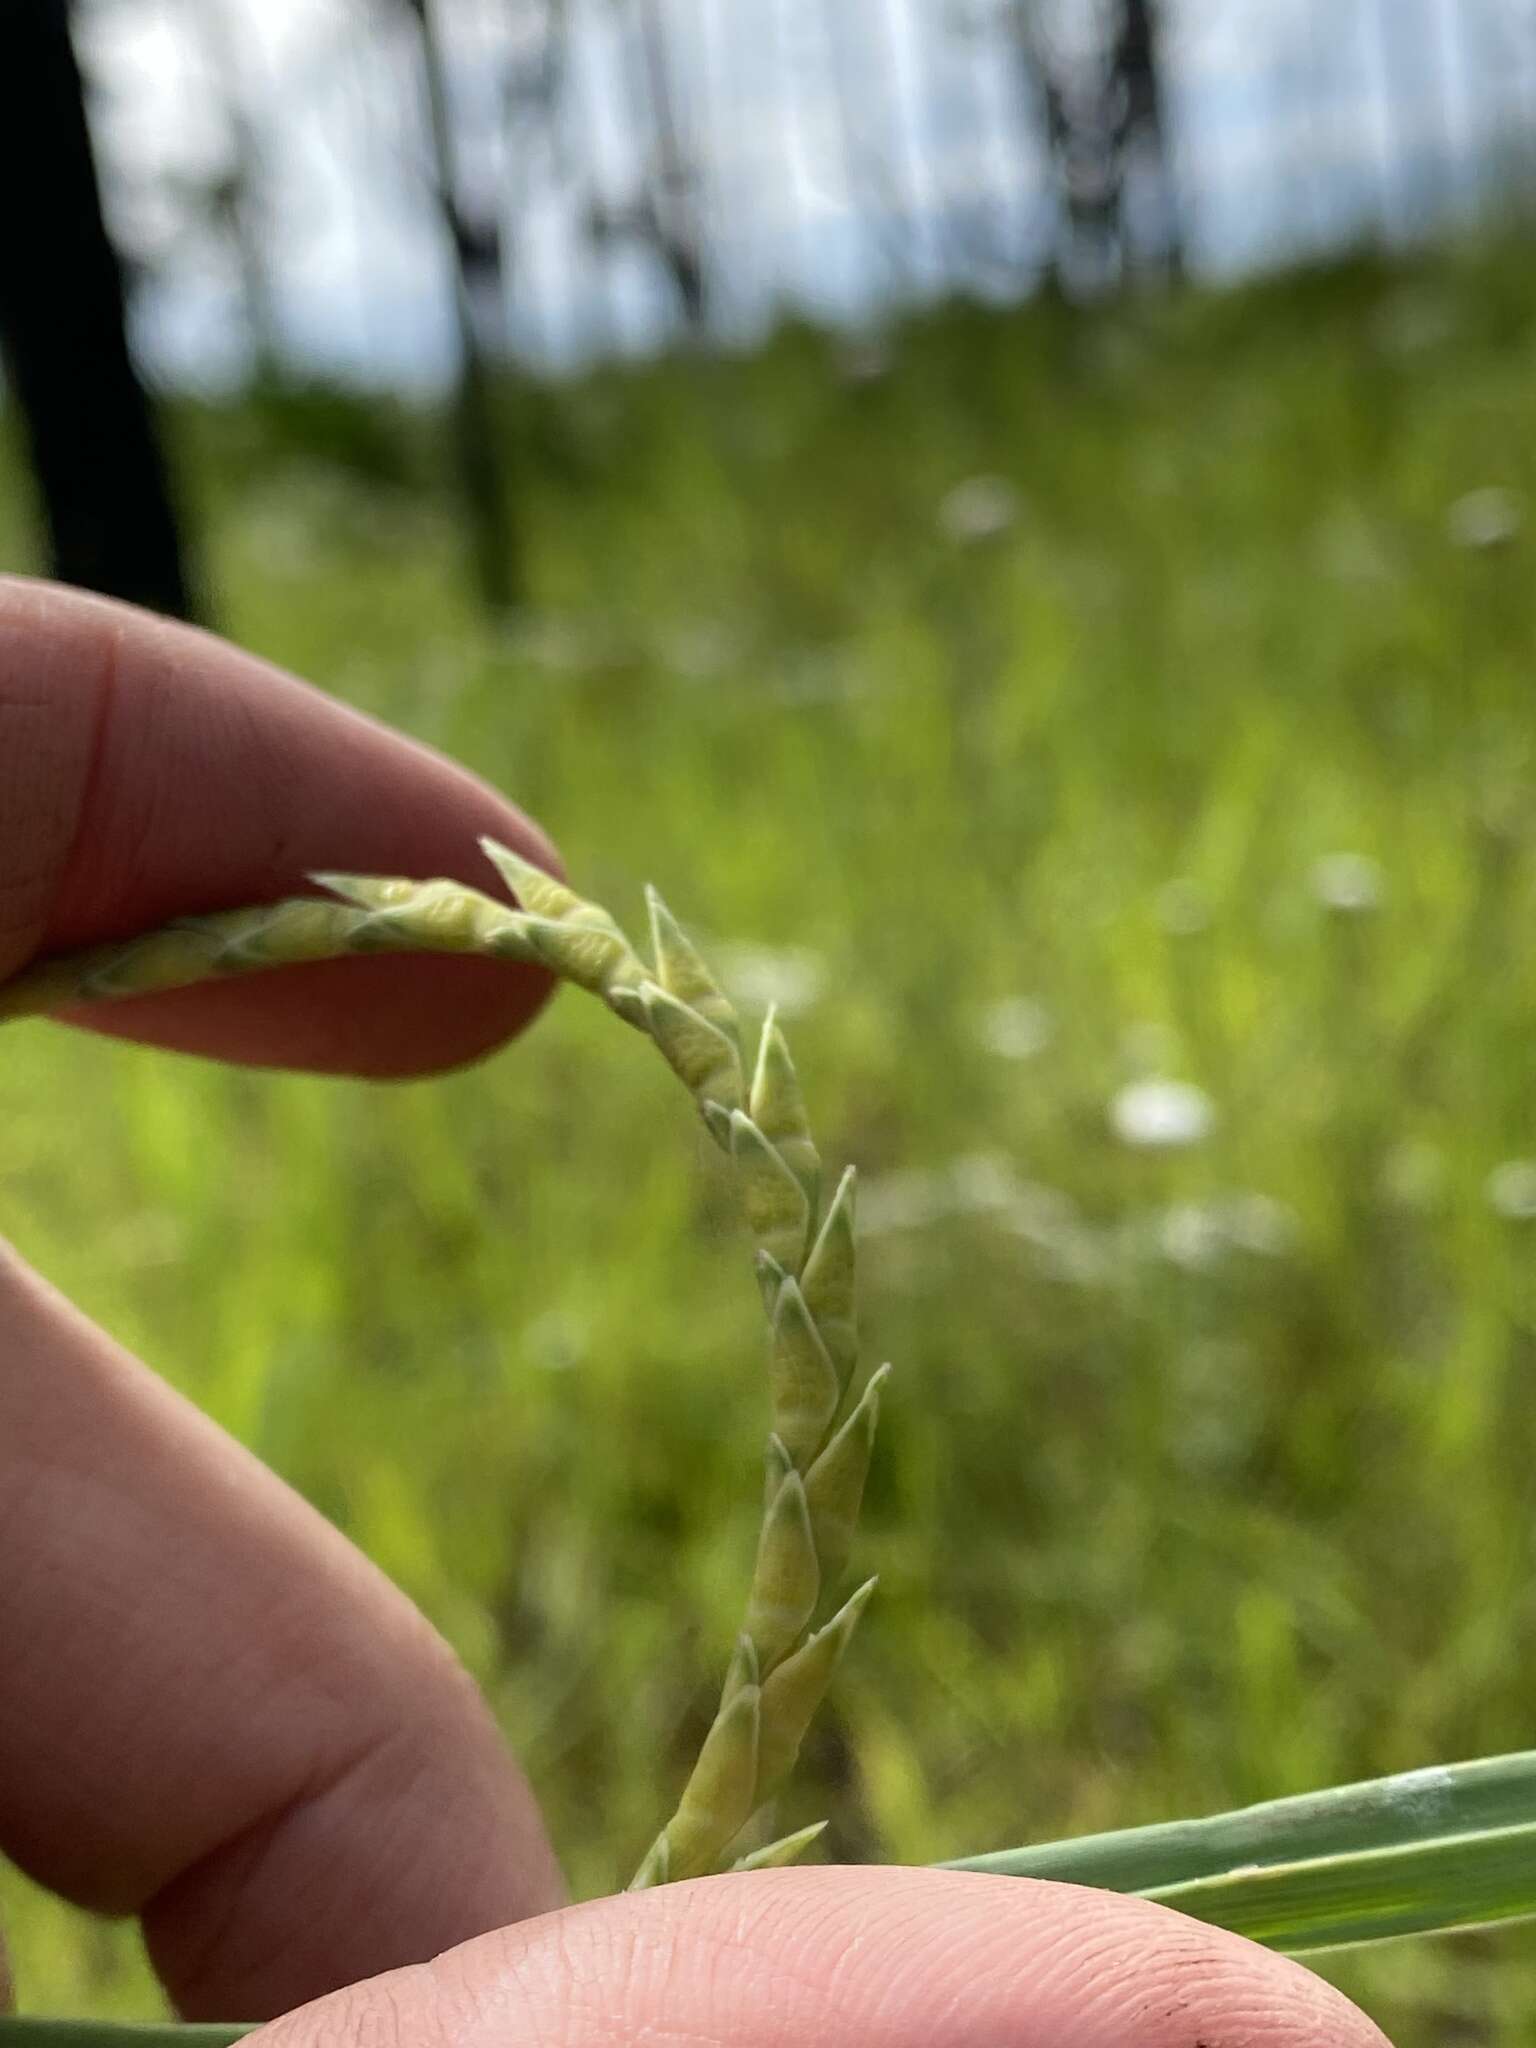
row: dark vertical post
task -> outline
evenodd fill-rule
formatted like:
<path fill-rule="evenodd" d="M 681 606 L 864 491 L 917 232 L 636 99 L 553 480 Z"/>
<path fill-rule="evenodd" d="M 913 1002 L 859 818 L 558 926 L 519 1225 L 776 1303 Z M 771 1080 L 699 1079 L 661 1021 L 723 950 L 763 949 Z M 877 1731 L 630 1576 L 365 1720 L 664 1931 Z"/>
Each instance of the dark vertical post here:
<path fill-rule="evenodd" d="M 89 136 L 82 78 L 70 37 L 67 0 L 11 0 L 4 12 L 0 89 L 0 344 L 28 443 L 45 521 L 52 574 L 65 581 L 181 616 L 191 610 L 183 550 L 151 407 L 128 350 L 122 270 L 105 225 Z"/>
<path fill-rule="evenodd" d="M 637 23 L 654 150 L 654 183 L 650 201 L 656 247 L 671 277 L 689 333 L 696 338 L 703 334 L 707 317 L 706 284 L 697 211 L 698 169 L 684 143 L 675 100 L 664 21 L 658 0 L 639 0 Z"/>
<path fill-rule="evenodd" d="M 1157 181 L 1161 211 L 1162 248 L 1159 253 L 1170 275 L 1177 276 L 1183 265 L 1182 213 L 1174 177 L 1166 125 L 1159 42 L 1159 25 L 1154 0 L 1124 0 L 1111 70 L 1123 93 L 1122 152 L 1141 146 Z M 1124 242 L 1123 207 L 1120 235 L 1123 252 Z"/>
<path fill-rule="evenodd" d="M 1047 200 L 1046 211 L 1049 223 L 1040 272 L 1043 289 L 1054 297 L 1064 293 L 1070 262 L 1071 233 L 1066 165 L 1071 144 L 1071 129 L 1065 96 L 1054 72 L 1051 56 L 1038 27 L 1031 0 L 1015 0 L 1010 11 L 1025 132 L 1041 144 Z"/>

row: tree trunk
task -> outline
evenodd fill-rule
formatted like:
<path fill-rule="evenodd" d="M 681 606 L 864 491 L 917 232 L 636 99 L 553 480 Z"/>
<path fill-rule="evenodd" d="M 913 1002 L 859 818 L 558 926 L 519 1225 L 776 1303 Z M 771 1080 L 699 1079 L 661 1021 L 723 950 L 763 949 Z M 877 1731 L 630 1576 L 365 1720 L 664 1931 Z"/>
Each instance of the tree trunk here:
<path fill-rule="evenodd" d="M 1124 0 L 1112 67 L 1123 91 L 1122 151 L 1141 145 L 1159 190 L 1162 247 L 1158 253 L 1170 275 L 1177 276 L 1183 264 L 1182 219 L 1167 137 L 1159 46 L 1159 25 L 1154 0 Z"/>
<path fill-rule="evenodd" d="M 454 302 L 459 348 L 454 408 L 455 437 L 460 484 L 473 542 L 476 580 L 482 600 L 492 612 L 508 612 L 522 596 L 520 562 L 504 484 L 501 437 L 497 424 L 490 371 L 480 325 L 480 307 L 493 295 L 499 298 L 501 278 L 500 246 L 494 229 L 468 219 L 461 203 L 452 112 L 433 0 L 405 0 L 419 27 L 439 207 L 453 259 Z"/>
<path fill-rule="evenodd" d="M 51 573 L 61 580 L 185 617 L 191 608 L 182 546 L 149 400 L 132 361 L 126 336 L 123 276 L 105 225 L 88 130 L 82 79 L 71 41 L 66 0 L 12 0 L 4 15 L 4 56 L 0 63 L 0 189 L 7 195 L 0 218 L 0 345 L 32 458 L 47 536 Z"/>
<path fill-rule="evenodd" d="M 685 145 L 675 103 L 664 20 L 657 0 L 642 0 L 638 10 L 638 30 L 652 144 L 652 183 L 649 213 L 658 252 L 673 283 L 688 332 L 696 339 L 705 332 L 708 317 L 707 286 L 698 213 L 698 168 L 691 152 Z"/>

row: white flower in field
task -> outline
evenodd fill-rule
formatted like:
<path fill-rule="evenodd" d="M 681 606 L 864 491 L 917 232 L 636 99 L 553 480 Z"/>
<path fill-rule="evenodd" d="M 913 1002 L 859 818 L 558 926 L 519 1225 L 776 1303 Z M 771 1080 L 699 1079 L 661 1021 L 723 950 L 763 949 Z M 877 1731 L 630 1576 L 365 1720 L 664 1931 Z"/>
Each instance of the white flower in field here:
<path fill-rule="evenodd" d="M 1536 1159 L 1510 1159 L 1495 1167 L 1485 1182 L 1485 1196 L 1496 1213 L 1508 1220 L 1521 1222 L 1536 1220 Z"/>
<path fill-rule="evenodd" d="M 955 485 L 941 500 L 938 516 L 941 527 L 951 539 L 961 543 L 973 544 L 996 538 L 1017 523 L 1021 508 L 1019 493 L 1007 479 L 994 475 L 978 475 Z"/>
<path fill-rule="evenodd" d="M 764 1008 L 776 1006 L 783 1020 L 810 1010 L 821 997 L 827 976 L 823 957 L 807 947 L 772 948 L 748 943 L 722 943 L 711 948 L 710 956 L 718 970 L 721 984 L 745 1005 Z"/>
<path fill-rule="evenodd" d="M 978 1035 L 984 1047 L 1001 1057 L 1016 1060 L 1031 1059 L 1048 1046 L 1055 1032 L 1051 1018 L 1042 1004 L 1027 997 L 1011 997 L 994 1002 L 984 1010 L 979 1021 Z"/>
<path fill-rule="evenodd" d="M 1205 930 L 1211 922 L 1211 907 L 1206 892 L 1199 883 L 1189 878 L 1179 877 L 1171 880 L 1159 890 L 1156 900 L 1156 915 L 1164 930 L 1173 936 L 1193 936 Z"/>
<path fill-rule="evenodd" d="M 533 1318 L 524 1328 L 522 1338 L 524 1354 L 529 1363 L 540 1370 L 559 1372 L 569 1370 L 583 1363 L 590 1352 L 590 1330 L 583 1319 L 558 1309 L 550 1309 Z"/>
<path fill-rule="evenodd" d="M 1127 1084 L 1114 1095 L 1109 1108 L 1109 1120 L 1115 1135 L 1125 1144 L 1141 1149 L 1176 1149 L 1196 1145 L 1211 1135 L 1217 1122 L 1215 1106 L 1208 1095 L 1196 1085 L 1162 1077 L 1150 1077 Z"/>
<path fill-rule="evenodd" d="M 1385 894 L 1385 878 L 1380 865 L 1368 856 L 1353 852 L 1340 852 L 1322 856 L 1312 864 L 1309 876 L 1312 893 L 1325 908 L 1346 915 L 1368 914 L 1380 908 Z"/>
<path fill-rule="evenodd" d="M 1471 551 L 1487 551 L 1505 546 L 1517 538 L 1524 525 L 1525 513 L 1524 501 L 1517 492 L 1502 486 L 1485 486 L 1460 496 L 1446 510 L 1447 535 L 1454 545 Z"/>
<path fill-rule="evenodd" d="M 1233 1251 L 1261 1257 L 1283 1257 L 1293 1249 L 1300 1230 L 1294 1212 L 1272 1198 L 1251 1190 L 1205 1200 L 1174 1204 L 1157 1217 L 1154 1239 L 1158 1252 L 1171 1263 L 1192 1271 L 1208 1270 Z"/>

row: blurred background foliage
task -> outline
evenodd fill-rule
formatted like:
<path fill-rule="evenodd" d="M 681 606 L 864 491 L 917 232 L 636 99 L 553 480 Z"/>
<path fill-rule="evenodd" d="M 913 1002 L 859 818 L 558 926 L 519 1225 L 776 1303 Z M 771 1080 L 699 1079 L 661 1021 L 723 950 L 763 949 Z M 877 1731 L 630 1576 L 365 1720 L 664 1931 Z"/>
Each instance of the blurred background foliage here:
<path fill-rule="evenodd" d="M 958 298 L 832 329 L 787 319 L 750 349 L 683 348 L 550 379 L 503 362 L 488 389 L 518 534 L 517 597 L 488 610 L 466 573 L 465 500 L 443 455 L 450 394 L 340 386 L 296 365 L 223 390 L 159 378 L 158 412 L 209 608 L 229 636 L 470 763 L 546 822 L 579 886 L 633 924 L 654 878 L 748 1009 L 780 999 L 828 1161 L 860 1164 L 868 1349 L 897 1363 L 859 1560 L 883 1585 L 781 1818 L 832 1816 L 832 1858 L 923 1860 L 1206 1810 L 1414 1765 L 1531 1745 L 1536 1622 L 1536 947 L 1536 724 L 1531 711 L 1536 284 L 1516 186 L 1485 228 L 1286 266 L 1240 286 L 1105 279 L 1002 306 Z M 241 1074 L 33 1025 L 12 1028 L 0 1077 L 5 1230 L 45 1273 L 306 1493 L 420 1602 L 484 1685 L 538 1789 L 577 1892 L 611 1889 L 637 1861 L 708 1720 L 754 1539 L 761 1410 L 756 1301 L 722 1178 L 653 1057 L 582 999 L 564 995 L 521 1047 L 480 1069 L 407 1089 Z M 1531 1933 L 1513 1929 L 1328 1963 L 1406 2048 L 1529 2039 L 1536 1975 Z M 85 1923 L 6 1872 L 0 1892 L 29 2009 L 143 2014 L 155 1997 L 128 1931 Z M 0 468 L 0 562 L 44 565 L 20 452 Z"/>

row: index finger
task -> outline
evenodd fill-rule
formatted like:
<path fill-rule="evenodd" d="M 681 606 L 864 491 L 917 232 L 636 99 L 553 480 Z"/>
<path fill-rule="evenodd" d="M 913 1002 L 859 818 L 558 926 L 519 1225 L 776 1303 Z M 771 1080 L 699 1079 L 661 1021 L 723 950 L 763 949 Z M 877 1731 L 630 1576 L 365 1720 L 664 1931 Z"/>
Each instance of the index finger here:
<path fill-rule="evenodd" d="M 551 845 L 523 814 L 466 770 L 209 634 L 62 587 L 0 576 L 0 981 L 40 955 L 134 934 L 178 914 L 230 908 L 301 892 L 312 868 L 452 877 L 486 885 L 476 837 L 489 833 L 558 873 Z M 508 962 L 395 956 L 293 968 L 245 981 L 79 1009 L 70 1019 L 121 1036 L 247 1062 L 390 1077 L 459 1064 L 481 1054 L 527 1022 L 551 987 L 540 971 Z"/>

